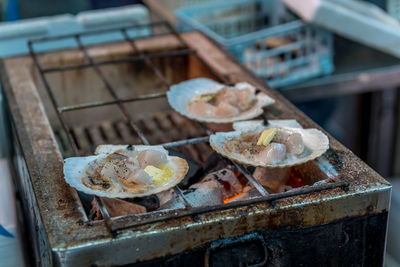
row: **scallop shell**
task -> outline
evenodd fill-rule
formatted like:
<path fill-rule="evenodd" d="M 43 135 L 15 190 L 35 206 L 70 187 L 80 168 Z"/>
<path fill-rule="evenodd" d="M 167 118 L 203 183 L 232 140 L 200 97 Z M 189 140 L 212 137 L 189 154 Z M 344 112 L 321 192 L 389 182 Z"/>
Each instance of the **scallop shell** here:
<path fill-rule="evenodd" d="M 225 85 L 206 78 L 195 78 L 197 79 L 188 80 L 171 86 L 169 91 L 167 93 L 168 102 L 172 108 L 182 115 L 194 120 L 203 122 L 224 123 L 229 123 L 240 120 L 247 120 L 258 116 L 263 113 L 263 107 L 273 104 L 276 101 L 264 93 L 260 93 L 256 95 L 257 101 L 253 107 L 245 111 L 238 114 L 237 116 L 224 118 L 213 118 L 196 116 L 187 112 L 187 107 L 190 100 L 197 95 L 208 93 L 215 93 L 222 89 Z M 235 86 L 236 89 L 240 89 L 251 88 L 255 91 L 254 87 L 247 83 L 237 83 Z"/>
<path fill-rule="evenodd" d="M 189 168 L 186 160 L 175 156 L 167 156 L 168 164 L 174 171 L 174 177 L 160 187 L 152 188 L 139 193 L 131 193 L 120 191 L 118 185 L 110 190 L 106 191 L 94 190 L 83 185 L 81 180 L 85 175 L 88 164 L 98 158 L 105 158 L 109 154 L 121 149 L 130 147 L 127 145 L 102 145 L 97 147 L 95 153 L 96 155 L 84 157 L 72 157 L 64 160 L 64 174 L 66 182 L 71 186 L 87 194 L 101 196 L 99 197 L 117 198 L 126 198 L 141 197 L 150 195 L 165 191 L 177 185 L 185 176 Z M 141 151 L 149 149 L 167 152 L 162 146 L 150 146 L 139 145 L 135 146 L 131 146 L 137 151 Z"/>
<path fill-rule="evenodd" d="M 239 137 L 243 135 L 254 133 L 258 133 L 261 129 L 252 129 L 248 131 L 219 132 L 210 136 L 210 146 L 218 153 L 236 162 L 246 165 L 261 167 L 288 167 L 298 165 L 314 159 L 322 155 L 329 147 L 329 138 L 323 133 L 316 129 L 307 129 L 288 127 L 279 127 L 295 132 L 300 133 L 304 142 L 305 148 L 303 153 L 299 155 L 288 154 L 288 156 L 282 161 L 275 164 L 263 164 L 249 159 L 238 153 L 232 153 L 226 150 L 225 146 L 228 141 Z"/>
<path fill-rule="evenodd" d="M 302 126 L 295 120 L 268 120 L 268 126 L 265 126 L 263 120 L 249 120 L 247 121 L 238 121 L 233 123 L 232 126 L 235 131 L 243 131 L 256 130 L 260 130 L 265 129 L 269 127 L 283 127 L 298 128 L 302 128 Z"/>

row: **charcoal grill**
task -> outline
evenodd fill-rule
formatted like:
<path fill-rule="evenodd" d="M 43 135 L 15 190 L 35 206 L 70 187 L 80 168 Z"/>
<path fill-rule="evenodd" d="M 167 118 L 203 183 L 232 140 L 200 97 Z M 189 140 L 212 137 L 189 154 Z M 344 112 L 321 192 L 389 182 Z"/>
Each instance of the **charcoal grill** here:
<path fill-rule="evenodd" d="M 156 211 L 116 217 L 110 217 L 100 198 L 95 198 L 104 220 L 90 220 L 85 205 L 89 196 L 79 194 L 65 183 L 63 176 L 63 157 L 90 154 L 99 143 L 159 144 L 175 149 L 197 162 L 204 162 L 212 152 L 207 144 L 208 136 L 220 126 L 202 124 L 185 119 L 170 109 L 165 98 L 165 92 L 171 84 L 195 77 L 208 77 L 228 84 L 245 80 L 276 99 L 275 105 L 265 108 L 264 119 L 295 119 L 305 128 L 320 128 L 279 94 L 246 70 L 232 57 L 199 32 L 179 34 L 166 22 L 156 22 L 131 27 L 149 27 L 151 34 L 134 38 L 127 33 L 130 27 L 106 30 L 120 33 L 121 41 L 113 43 L 89 46 L 84 41 L 87 36 L 104 33 L 100 31 L 38 39 L 29 41 L 30 55 L 4 59 L 1 63 L 1 79 L 12 124 L 13 148 L 12 160 L 23 206 L 33 261 L 37 265 L 78 266 L 100 266 L 134 264 L 140 266 L 177 265 L 220 266 L 268 265 L 293 266 L 342 266 L 349 265 L 378 266 L 383 264 L 386 227 L 391 187 L 388 183 L 346 148 L 329 135 L 330 149 L 321 157 L 298 168 L 309 176 L 309 185 L 281 193 L 270 192 L 258 183 L 245 166 L 235 165 L 261 194 L 258 198 L 198 208 L 189 207 L 179 186 L 175 187 L 175 191 L 185 205 L 185 209 Z M 56 42 L 63 39 L 70 39 L 77 43 L 75 49 L 43 53 L 37 53 L 34 46 L 46 42 Z"/>

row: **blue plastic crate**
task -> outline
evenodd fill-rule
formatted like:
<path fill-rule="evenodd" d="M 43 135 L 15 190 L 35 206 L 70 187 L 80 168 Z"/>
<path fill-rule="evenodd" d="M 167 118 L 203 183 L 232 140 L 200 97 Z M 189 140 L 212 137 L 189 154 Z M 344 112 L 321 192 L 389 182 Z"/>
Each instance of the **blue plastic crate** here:
<path fill-rule="evenodd" d="M 48 17 L 42 17 L 11 22 L 0 23 L 0 58 L 26 54 L 29 54 L 27 40 L 69 34 L 82 34 L 81 39 L 84 45 L 93 45 L 102 43 L 122 41 L 125 40 L 121 32 L 114 30 L 106 31 L 99 33 L 85 34 L 83 33 L 122 27 L 128 27 L 137 24 L 144 25 L 150 22 L 148 9 L 142 5 L 131 5 L 122 7 L 85 11 L 75 15 L 67 14 Z M 36 42 L 33 46 L 36 52 L 42 52 L 54 50 L 73 48 L 77 48 L 76 39 L 72 38 L 63 38 L 41 42 Z M 127 34 L 132 38 L 151 36 L 151 28 L 147 26 L 128 29 Z"/>
<path fill-rule="evenodd" d="M 183 7 L 187 7 L 200 4 L 209 3 L 217 1 L 225 1 L 223 0 L 155 0 L 157 3 L 167 10 L 171 11 L 169 12 L 173 12 L 177 9 Z"/>
<path fill-rule="evenodd" d="M 271 87 L 277 88 L 293 84 L 316 76 L 330 74 L 333 70 L 332 33 L 307 24 L 298 19 L 284 7 L 279 0 L 234 0 L 232 1 L 220 1 L 213 3 L 197 5 L 178 9 L 175 13 L 178 20 L 178 27 L 182 30 L 198 29 L 218 42 L 255 73 L 266 80 Z"/>

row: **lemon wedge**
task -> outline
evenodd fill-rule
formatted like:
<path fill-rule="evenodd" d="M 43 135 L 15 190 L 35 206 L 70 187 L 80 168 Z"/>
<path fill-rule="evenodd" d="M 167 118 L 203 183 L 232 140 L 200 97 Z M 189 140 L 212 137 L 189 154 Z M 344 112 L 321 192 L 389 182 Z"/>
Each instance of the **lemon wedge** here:
<path fill-rule="evenodd" d="M 263 131 L 259 138 L 257 142 L 257 145 L 262 145 L 267 146 L 271 141 L 275 135 L 277 130 L 276 128 L 271 128 Z"/>

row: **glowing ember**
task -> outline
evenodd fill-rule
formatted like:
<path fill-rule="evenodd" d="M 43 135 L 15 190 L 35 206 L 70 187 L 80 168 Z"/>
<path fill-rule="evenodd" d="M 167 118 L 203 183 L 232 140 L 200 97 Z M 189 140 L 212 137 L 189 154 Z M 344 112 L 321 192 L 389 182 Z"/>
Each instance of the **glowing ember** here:
<path fill-rule="evenodd" d="M 229 202 L 243 194 L 243 192 L 240 192 L 240 193 L 233 196 L 229 198 L 224 199 L 223 202 L 225 204 Z"/>
<path fill-rule="evenodd" d="M 303 175 L 296 167 L 292 167 L 294 168 L 291 168 L 288 181 L 287 180 L 286 185 L 288 185 L 292 187 L 292 188 L 296 188 L 301 187 L 305 185 L 303 177 Z"/>

